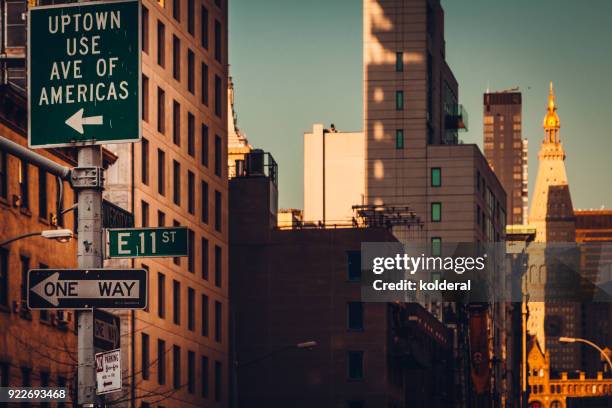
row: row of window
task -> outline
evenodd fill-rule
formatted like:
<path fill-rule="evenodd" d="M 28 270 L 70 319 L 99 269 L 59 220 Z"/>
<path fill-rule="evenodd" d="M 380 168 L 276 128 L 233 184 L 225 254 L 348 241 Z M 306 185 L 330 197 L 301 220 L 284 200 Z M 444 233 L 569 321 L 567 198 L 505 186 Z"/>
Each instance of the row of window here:
<path fill-rule="evenodd" d="M 0 387 L 6 387 L 18 385 L 10 378 L 14 376 L 13 371 L 18 369 L 21 379 L 21 387 L 28 387 L 36 386 L 45 387 L 49 387 L 54 385 L 60 388 L 64 388 L 68 386 L 67 376 L 57 374 L 55 384 L 52 383 L 50 371 L 42 370 L 38 373 L 33 373 L 32 367 L 24 367 L 12 366 L 10 363 L 0 362 Z M 39 406 L 42 408 L 51 406 L 49 402 L 41 402 Z M 64 402 L 58 402 L 56 406 L 59 408 L 63 408 L 68 405 Z M 30 404 L 26 402 L 22 402 L 20 406 L 29 408 Z"/>
<path fill-rule="evenodd" d="M 223 306 L 221 302 L 217 301 L 211 302 L 208 295 L 200 294 L 200 334 L 205 337 L 209 337 L 210 307 L 212 303 L 213 309 L 213 319 L 214 341 L 221 343 L 223 338 Z M 181 325 L 181 312 L 182 298 L 181 282 L 173 279 L 172 286 L 172 320 L 175 325 Z M 157 315 L 162 319 L 166 318 L 166 275 L 158 271 L 157 280 Z M 187 291 L 187 327 L 191 332 L 196 330 L 196 290 L 188 286 Z"/>
<path fill-rule="evenodd" d="M 211 368 L 213 369 L 214 383 L 214 400 L 218 402 L 222 400 L 223 380 L 222 362 L 214 360 L 214 366 L 210 368 L 209 358 L 204 355 L 200 355 L 200 365 L 199 376 L 196 370 L 196 352 L 188 350 L 186 354 L 187 364 L 187 379 L 183 378 L 182 366 L 183 354 L 181 347 L 177 345 L 167 348 L 166 341 L 160 338 L 157 339 L 157 356 L 155 360 L 151 361 L 151 351 L 150 336 L 144 332 L 141 335 L 141 373 L 143 380 L 149 380 L 153 366 L 157 368 L 157 381 L 159 385 L 165 385 L 167 378 L 166 368 L 167 360 L 167 354 L 171 352 L 172 366 L 172 387 L 177 390 L 184 389 L 191 394 L 196 394 L 196 379 L 200 377 L 200 396 L 204 398 L 210 398 L 210 376 L 209 372 Z"/>

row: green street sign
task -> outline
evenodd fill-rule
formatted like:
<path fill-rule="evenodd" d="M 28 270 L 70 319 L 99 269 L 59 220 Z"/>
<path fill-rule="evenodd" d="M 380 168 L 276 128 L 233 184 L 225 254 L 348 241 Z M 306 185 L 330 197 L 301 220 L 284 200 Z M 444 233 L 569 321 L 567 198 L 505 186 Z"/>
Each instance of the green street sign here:
<path fill-rule="evenodd" d="M 61 147 L 139 141 L 141 136 L 140 105 L 140 9 L 138 0 L 76 3 L 31 8 L 28 15 L 28 56 L 29 146 L 34 148 Z"/>
<path fill-rule="evenodd" d="M 107 229 L 107 243 L 106 250 L 107 258 L 125 258 L 148 257 L 173 257 L 188 256 L 188 235 L 186 227 L 170 227 L 168 228 L 160 227 L 157 228 Z"/>

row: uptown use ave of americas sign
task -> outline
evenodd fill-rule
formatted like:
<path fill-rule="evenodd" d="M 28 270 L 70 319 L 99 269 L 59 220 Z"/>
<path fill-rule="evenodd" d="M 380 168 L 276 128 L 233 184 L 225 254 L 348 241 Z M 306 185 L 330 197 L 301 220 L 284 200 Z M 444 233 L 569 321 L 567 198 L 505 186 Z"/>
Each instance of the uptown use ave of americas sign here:
<path fill-rule="evenodd" d="M 102 3 L 98 2 L 79 3 L 57 6 L 36 7 L 29 10 L 28 39 L 29 141 L 30 147 L 74 146 L 96 144 L 139 141 L 140 137 L 140 65 L 139 4 L 137 0 Z"/>

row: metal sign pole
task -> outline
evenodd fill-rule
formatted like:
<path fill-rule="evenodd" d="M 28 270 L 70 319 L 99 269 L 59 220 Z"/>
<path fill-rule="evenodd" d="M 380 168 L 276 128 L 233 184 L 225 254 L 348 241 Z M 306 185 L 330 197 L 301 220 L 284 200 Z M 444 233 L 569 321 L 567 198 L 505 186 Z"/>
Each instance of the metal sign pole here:
<path fill-rule="evenodd" d="M 78 171 L 74 176 L 73 181 L 78 188 L 78 267 L 82 269 L 91 268 L 99 268 L 103 267 L 102 202 L 102 179 L 101 174 L 96 174 L 91 177 L 93 172 L 97 173 L 102 171 L 102 152 L 100 146 L 89 146 L 78 149 Z M 93 310 L 78 311 L 78 405 L 93 407 L 97 403 L 94 338 L 93 324 Z M 88 183 L 92 186 L 84 186 Z"/>

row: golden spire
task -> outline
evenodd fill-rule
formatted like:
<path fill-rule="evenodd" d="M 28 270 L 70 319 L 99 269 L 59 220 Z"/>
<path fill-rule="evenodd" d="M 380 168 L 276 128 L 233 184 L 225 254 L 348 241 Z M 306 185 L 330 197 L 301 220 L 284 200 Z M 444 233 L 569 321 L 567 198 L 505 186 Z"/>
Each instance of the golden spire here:
<path fill-rule="evenodd" d="M 545 142 L 552 143 L 558 143 L 558 131 L 560 127 L 560 122 L 555 103 L 555 98 L 552 81 L 551 80 L 549 91 L 547 112 L 543 122 L 543 126 L 545 130 L 546 136 Z"/>

